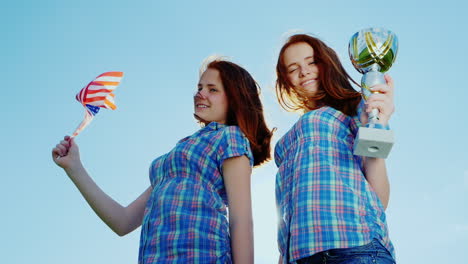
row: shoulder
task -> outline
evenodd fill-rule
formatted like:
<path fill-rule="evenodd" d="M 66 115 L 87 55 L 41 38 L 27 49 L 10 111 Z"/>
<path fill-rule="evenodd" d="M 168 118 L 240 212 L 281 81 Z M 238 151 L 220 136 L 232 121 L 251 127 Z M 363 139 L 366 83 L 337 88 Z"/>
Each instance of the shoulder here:
<path fill-rule="evenodd" d="M 240 143 L 244 143 L 248 142 L 248 139 L 238 126 L 225 126 L 219 130 L 219 133 L 221 137 L 221 139 L 229 141 L 239 142 Z"/>
<path fill-rule="evenodd" d="M 223 160 L 227 158 L 238 156 L 245 155 L 249 158 L 251 165 L 253 164 L 253 155 L 250 146 L 250 142 L 238 126 L 226 126 L 220 129 L 220 140 L 217 151 L 219 156 L 220 160 Z"/>
<path fill-rule="evenodd" d="M 223 131 L 223 133 L 230 134 L 238 134 L 243 135 L 243 134 L 239 127 L 235 125 L 227 125 L 223 127 L 219 130 Z"/>

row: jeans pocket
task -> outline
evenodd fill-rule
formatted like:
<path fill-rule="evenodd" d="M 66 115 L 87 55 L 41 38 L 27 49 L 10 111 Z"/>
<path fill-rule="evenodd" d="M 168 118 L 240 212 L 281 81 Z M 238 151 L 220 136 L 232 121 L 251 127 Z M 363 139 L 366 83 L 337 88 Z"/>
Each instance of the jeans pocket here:
<path fill-rule="evenodd" d="M 375 245 L 376 251 L 376 255 L 377 263 L 388 264 L 392 264 L 396 263 L 393 257 L 386 247 L 379 241 L 376 239 L 374 239 L 373 242 Z"/>

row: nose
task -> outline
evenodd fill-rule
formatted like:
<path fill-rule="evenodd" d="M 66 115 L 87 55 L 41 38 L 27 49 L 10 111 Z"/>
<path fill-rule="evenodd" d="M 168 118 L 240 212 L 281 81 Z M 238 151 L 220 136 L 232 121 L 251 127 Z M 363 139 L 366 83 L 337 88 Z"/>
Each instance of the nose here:
<path fill-rule="evenodd" d="M 301 77 L 303 77 L 310 74 L 311 72 L 312 74 L 313 69 L 312 65 L 306 64 L 307 65 L 302 65 L 300 73 L 301 73 Z"/>
<path fill-rule="evenodd" d="M 310 74 L 311 70 L 310 67 L 306 66 L 303 67 L 302 66 L 300 71 L 301 77 L 303 77 Z"/>
<path fill-rule="evenodd" d="M 202 88 L 198 90 L 195 95 L 196 98 L 204 99 L 206 98 L 205 89 Z"/>

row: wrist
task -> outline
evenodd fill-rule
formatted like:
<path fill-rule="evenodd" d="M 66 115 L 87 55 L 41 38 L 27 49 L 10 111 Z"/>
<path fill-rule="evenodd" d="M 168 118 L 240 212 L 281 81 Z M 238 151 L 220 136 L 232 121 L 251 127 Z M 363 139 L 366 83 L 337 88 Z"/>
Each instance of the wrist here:
<path fill-rule="evenodd" d="M 84 170 L 84 168 L 81 162 L 82 161 L 78 161 L 68 166 L 63 168 L 69 177 L 73 177 L 73 176 L 78 174 L 81 173 L 79 172 Z"/>
<path fill-rule="evenodd" d="M 389 118 L 387 116 L 379 115 L 378 121 L 374 123 L 372 127 L 385 130 L 390 130 L 389 123 L 388 124 Z"/>
<path fill-rule="evenodd" d="M 384 115 L 381 113 L 379 116 L 379 122 L 383 128 L 384 129 L 388 130 L 390 129 L 389 124 L 389 122 L 390 116 Z"/>

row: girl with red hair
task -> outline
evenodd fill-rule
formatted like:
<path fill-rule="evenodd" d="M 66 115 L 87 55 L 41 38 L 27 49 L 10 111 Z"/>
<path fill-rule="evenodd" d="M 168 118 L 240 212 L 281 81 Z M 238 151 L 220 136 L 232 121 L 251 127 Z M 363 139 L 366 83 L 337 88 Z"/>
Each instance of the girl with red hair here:
<path fill-rule="evenodd" d="M 386 75 L 387 84 L 377 85 L 371 88 L 381 94 L 373 95 L 363 105 L 360 93 L 353 89 L 352 83 L 356 84 L 345 71 L 335 51 L 318 38 L 303 34 L 299 34 L 290 37 L 280 51 L 276 69 L 277 74 L 276 89 L 278 100 L 282 107 L 291 111 L 300 111 L 302 115 L 289 131 L 279 140 L 275 148 L 275 161 L 279 169 L 276 179 L 276 197 L 280 221 L 278 233 L 278 241 L 282 263 L 394 263 L 394 250 L 388 234 L 385 212 L 389 197 L 389 186 L 384 159 L 366 158 L 353 155 L 353 142 L 359 126 L 367 122 L 367 113 L 374 107 L 380 110 L 380 123 L 385 127 L 394 110 L 393 99 L 393 80 Z"/>

